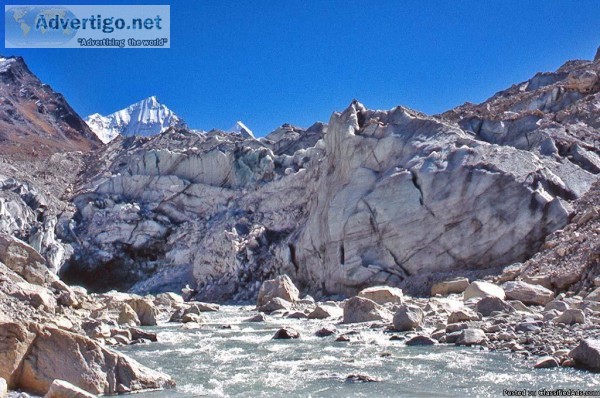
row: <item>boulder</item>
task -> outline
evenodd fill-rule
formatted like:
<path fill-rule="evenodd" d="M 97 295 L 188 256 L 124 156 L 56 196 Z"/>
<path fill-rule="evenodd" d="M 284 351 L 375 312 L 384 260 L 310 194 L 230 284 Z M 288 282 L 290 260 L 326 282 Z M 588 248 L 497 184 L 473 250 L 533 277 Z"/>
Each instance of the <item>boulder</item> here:
<path fill-rule="evenodd" d="M 318 337 L 326 337 L 335 334 L 336 330 L 337 329 L 333 326 L 325 326 L 315 332 L 315 335 Z"/>
<path fill-rule="evenodd" d="M 137 326 L 141 325 L 141 323 L 136 312 L 135 312 L 131 306 L 125 303 L 121 303 L 121 309 L 117 321 L 118 325 Z"/>
<path fill-rule="evenodd" d="M 196 309 L 198 312 L 198 314 L 202 312 L 215 312 L 219 311 L 220 307 L 218 304 L 209 303 L 197 302 L 189 302 L 188 304 L 192 307 Z"/>
<path fill-rule="evenodd" d="M 579 324 L 584 324 L 586 320 L 586 317 L 583 311 L 579 309 L 566 309 L 560 316 L 553 321 L 558 324 L 560 323 L 568 325 Z"/>
<path fill-rule="evenodd" d="M 552 301 L 555 295 L 554 292 L 540 285 L 531 284 L 521 281 L 506 282 L 503 287 L 507 298 L 511 300 L 518 300 L 527 305 L 545 305 L 551 301 Z"/>
<path fill-rule="evenodd" d="M 531 314 L 535 313 L 534 312 L 533 310 L 529 308 L 519 300 L 511 300 L 507 302 L 513 307 L 515 311 L 520 312 Z"/>
<path fill-rule="evenodd" d="M 309 319 L 316 319 L 337 318 L 343 316 L 343 309 L 336 304 L 332 304 L 318 303 L 315 308 L 308 316 Z"/>
<path fill-rule="evenodd" d="M 92 394 L 114 394 L 126 391 L 130 392 L 148 389 L 158 389 L 174 387 L 175 383 L 170 377 L 159 372 L 148 369 L 135 361 L 119 353 L 113 352 L 107 349 L 90 339 L 77 334 L 54 328 L 40 328 L 23 362 L 23 370 L 18 383 L 19 388 L 39 394 L 45 394 L 50 388 L 53 381 L 57 379 L 66 381 Z"/>
<path fill-rule="evenodd" d="M 448 333 L 452 333 L 456 332 L 469 328 L 469 324 L 465 322 L 462 322 L 458 323 L 450 323 L 446 325 L 445 332 Z"/>
<path fill-rule="evenodd" d="M 279 275 L 275 279 L 264 281 L 262 284 L 259 291 L 257 301 L 257 308 L 265 305 L 273 299 L 278 298 L 292 303 L 299 300 L 299 291 L 287 275 Z"/>
<path fill-rule="evenodd" d="M 272 338 L 273 339 L 295 339 L 300 337 L 300 333 L 295 330 L 291 328 L 282 328 L 277 331 Z"/>
<path fill-rule="evenodd" d="M 0 398 L 7 398 L 8 396 L 8 389 L 6 380 L 0 377 Z"/>
<path fill-rule="evenodd" d="M 22 277 L 28 282 L 36 285 L 45 286 L 49 286 L 57 277 L 49 271 L 46 264 L 46 260 L 32 247 L 26 243 L 16 238 L 0 232 L 0 262 L 4 263 L 7 267 Z"/>
<path fill-rule="evenodd" d="M 264 322 L 267 320 L 266 316 L 262 313 L 260 313 L 256 315 L 245 320 L 245 322 Z"/>
<path fill-rule="evenodd" d="M 95 396 L 77 387 L 72 384 L 62 380 L 53 380 L 49 390 L 43 398 L 94 398 Z"/>
<path fill-rule="evenodd" d="M 185 324 L 186 323 L 196 323 L 198 324 L 203 323 L 203 320 L 201 316 L 197 314 L 191 313 L 186 313 L 182 318 L 181 322 Z"/>
<path fill-rule="evenodd" d="M 420 307 L 415 306 L 405 305 L 400 306 L 394 315 L 393 320 L 393 326 L 396 331 L 406 331 L 413 330 L 420 326 L 423 322 L 424 314 Z"/>
<path fill-rule="evenodd" d="M 14 322 L 0 322 L 0 378 L 6 380 L 9 389 L 13 389 L 17 387 L 21 372 L 23 359 L 35 337 L 35 334 L 29 332 L 24 326 Z"/>
<path fill-rule="evenodd" d="M 157 326 L 157 319 L 159 315 L 159 311 L 151 299 L 147 298 L 138 297 L 134 297 L 126 301 L 127 303 L 133 310 L 137 315 L 139 319 L 141 326 Z"/>
<path fill-rule="evenodd" d="M 466 278 L 457 278 L 449 280 L 440 282 L 434 284 L 431 289 L 431 296 L 440 295 L 445 296 L 451 294 L 457 294 L 462 293 L 466 290 L 469 285 L 469 280 Z"/>
<path fill-rule="evenodd" d="M 467 308 L 465 308 L 452 312 L 448 318 L 448 323 L 451 324 L 462 322 L 471 321 L 475 321 L 479 320 L 479 316 L 473 311 Z"/>
<path fill-rule="evenodd" d="M 270 314 L 276 311 L 281 310 L 288 310 L 292 308 L 292 303 L 281 298 L 275 297 L 262 305 L 257 307 L 258 311 Z"/>
<path fill-rule="evenodd" d="M 576 366 L 594 371 L 600 371 L 600 340 L 586 339 L 580 341 L 579 345 L 570 351 L 569 355 L 574 361 Z"/>
<path fill-rule="evenodd" d="M 299 311 L 295 311 L 290 314 L 287 315 L 287 318 L 294 319 L 307 319 L 309 315 L 304 312 Z"/>
<path fill-rule="evenodd" d="M 424 346 L 435 345 L 436 341 L 431 338 L 427 336 L 422 335 L 418 335 L 409 339 L 406 343 L 407 346 Z"/>
<path fill-rule="evenodd" d="M 132 340 L 132 334 L 130 330 L 126 329 L 113 328 L 112 330 L 111 328 L 111 336 L 113 337 L 117 336 L 121 336 L 127 339 L 128 340 Z"/>
<path fill-rule="evenodd" d="M 551 301 L 545 305 L 544 310 L 545 311 L 557 310 L 558 311 L 562 313 L 563 312 L 570 308 L 569 304 L 563 301 L 557 300 L 553 300 Z"/>
<path fill-rule="evenodd" d="M 516 311 L 510 304 L 503 300 L 497 297 L 485 297 L 478 301 L 475 307 L 475 311 L 480 313 L 484 316 L 490 316 L 494 312 L 504 312 L 508 313 Z"/>
<path fill-rule="evenodd" d="M 488 282 L 478 281 L 473 281 L 467 288 L 464 292 L 463 299 L 466 301 L 470 299 L 476 298 L 491 297 L 497 297 L 504 300 L 506 296 L 504 290 L 500 287 L 494 284 Z"/>
<path fill-rule="evenodd" d="M 26 282 L 17 282 L 12 284 L 9 291 L 9 295 L 27 303 L 30 306 L 54 314 L 57 304 L 55 297 L 49 289 L 38 285 Z"/>
<path fill-rule="evenodd" d="M 144 339 L 152 342 L 156 342 L 158 341 L 157 334 L 152 332 L 148 332 L 138 328 L 130 328 L 128 329 L 131 335 L 131 339 L 134 340 Z"/>
<path fill-rule="evenodd" d="M 561 312 L 555 309 L 551 309 L 547 311 L 544 311 L 544 315 L 543 313 L 544 318 L 542 318 L 546 321 L 552 320 L 559 317 L 561 314 Z"/>
<path fill-rule="evenodd" d="M 543 325 L 543 322 L 527 321 L 525 322 L 521 322 L 516 324 L 515 326 L 515 330 L 516 332 L 520 332 L 531 333 L 539 331 Z"/>
<path fill-rule="evenodd" d="M 460 331 L 457 337 L 456 344 L 459 345 L 471 346 L 472 345 L 480 345 L 487 340 L 486 336 L 483 330 L 476 328 L 468 328 Z"/>
<path fill-rule="evenodd" d="M 157 295 L 155 300 L 153 302 L 157 305 L 171 306 L 175 306 L 184 303 L 183 297 L 181 295 L 171 292 L 165 292 L 167 293 L 162 293 Z"/>
<path fill-rule="evenodd" d="M 551 356 L 545 356 L 541 358 L 535 363 L 534 368 L 539 369 L 550 368 L 554 368 L 559 366 L 559 363 L 556 358 L 555 358 Z"/>
<path fill-rule="evenodd" d="M 103 320 L 89 320 L 91 321 L 86 321 L 81 324 L 83 330 L 87 336 L 93 339 L 105 339 L 111 337 L 110 329 L 109 325 Z"/>
<path fill-rule="evenodd" d="M 78 298 L 76 292 L 67 285 L 61 280 L 57 279 L 50 284 L 51 288 L 55 290 L 58 294 L 57 303 L 64 306 L 76 308 L 80 308 L 80 303 Z"/>
<path fill-rule="evenodd" d="M 385 286 L 374 286 L 376 287 L 371 287 L 361 290 L 358 294 L 358 296 L 371 300 L 379 304 L 394 303 L 402 304 L 403 298 L 403 294 L 401 289 L 393 287 Z"/>
<path fill-rule="evenodd" d="M 540 275 L 532 276 L 524 275 L 526 276 L 522 276 L 522 281 L 533 285 L 540 285 L 544 287 L 544 288 L 551 289 L 552 287 L 552 279 L 550 275 Z"/>
<path fill-rule="evenodd" d="M 392 318 L 392 314 L 385 308 L 373 301 L 365 298 L 354 296 L 345 303 L 343 311 L 343 323 L 355 323 L 377 321 L 390 321 Z"/>

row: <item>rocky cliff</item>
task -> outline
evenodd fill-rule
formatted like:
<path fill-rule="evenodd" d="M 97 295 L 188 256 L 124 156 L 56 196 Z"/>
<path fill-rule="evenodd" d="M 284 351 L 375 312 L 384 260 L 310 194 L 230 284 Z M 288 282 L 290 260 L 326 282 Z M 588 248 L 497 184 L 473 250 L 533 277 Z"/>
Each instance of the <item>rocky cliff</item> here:
<path fill-rule="evenodd" d="M 598 131 L 600 102 L 599 61 L 570 61 L 554 73 L 543 73 L 495 95 L 481 105 L 467 104 L 433 118 L 401 106 L 388 111 L 369 110 L 355 100 L 344 112 L 333 114 L 328 124 L 317 124 L 306 130 L 287 125 L 260 139 L 215 131 L 206 135 L 173 128 L 153 138 L 120 138 L 95 154 L 81 178 L 74 200 L 77 207 L 72 237 L 66 236 L 75 252 L 64 273 L 66 279 L 85 283 L 100 290 L 116 286 L 138 292 L 157 292 L 191 285 L 204 300 L 248 299 L 256 296 L 260 281 L 287 272 L 303 290 L 315 295 L 352 294 L 367 286 L 381 284 L 397 286 L 415 294 L 427 293 L 432 282 L 449 276 L 499 273 L 506 265 L 527 260 L 537 252 L 547 235 L 568 224 L 573 203 L 588 191 L 600 171 Z"/>

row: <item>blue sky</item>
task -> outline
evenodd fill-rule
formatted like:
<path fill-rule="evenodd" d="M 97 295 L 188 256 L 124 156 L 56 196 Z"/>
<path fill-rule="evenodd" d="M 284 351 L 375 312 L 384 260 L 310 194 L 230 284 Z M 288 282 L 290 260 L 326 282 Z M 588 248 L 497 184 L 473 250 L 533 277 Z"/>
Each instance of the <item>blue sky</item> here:
<path fill-rule="evenodd" d="M 60 49 L 2 50 L 2 55 L 22 55 L 34 73 L 64 95 L 72 106 L 83 116 L 96 112 L 107 114 L 154 94 L 196 129 L 228 128 L 241 119 L 260 136 L 287 122 L 306 127 L 316 121 L 328 121 L 332 111 L 343 110 L 354 97 L 370 108 L 387 109 L 400 104 L 432 114 L 446 110 L 467 101 L 481 102 L 499 90 L 530 77 L 538 71 L 554 70 L 568 59 L 591 59 L 600 43 L 600 4 L 597 0 L 531 1 L 488 0 L 484 1 L 359 1 L 265 0 L 261 1 L 205 0 L 171 1 L 171 49 L 138 49 L 104 50 Z M 163 4 L 167 1 L 62 1 L 58 4 Z M 27 1 L 28 4 L 48 4 L 48 1 Z"/>

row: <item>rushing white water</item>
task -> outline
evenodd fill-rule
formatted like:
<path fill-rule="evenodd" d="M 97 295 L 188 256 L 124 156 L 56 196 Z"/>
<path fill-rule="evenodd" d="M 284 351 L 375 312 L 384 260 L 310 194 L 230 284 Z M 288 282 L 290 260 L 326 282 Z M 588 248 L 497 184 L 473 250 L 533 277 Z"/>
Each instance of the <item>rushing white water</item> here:
<path fill-rule="evenodd" d="M 325 321 L 272 318 L 267 323 L 247 323 L 242 320 L 253 315 L 248 307 L 223 307 L 220 312 L 203 314 L 207 321 L 197 329 L 186 329 L 177 324 L 164 325 L 155 329 L 159 334 L 159 342 L 146 345 L 128 346 L 120 349 L 143 364 L 170 374 L 177 380 L 177 390 L 137 394 L 138 398 L 187 397 L 349 397 L 501 397 L 504 389 L 527 389 L 531 390 L 565 388 L 600 390 L 600 376 L 572 369 L 533 369 L 531 360 L 523 360 L 509 354 L 485 352 L 477 348 L 461 348 L 443 345 L 431 347 L 406 347 L 402 341 L 393 341 L 380 329 L 370 329 L 353 325 L 336 325 L 340 331 L 359 330 L 356 342 L 335 342 L 335 336 L 321 338 L 314 336 L 314 332 L 329 323 Z M 301 332 L 301 338 L 294 340 L 271 340 L 272 335 L 282 326 L 290 326 Z M 353 383 L 344 381 L 349 374 L 367 374 L 381 381 L 374 383 Z M 232 329 L 224 329 L 223 325 L 231 325 Z"/>

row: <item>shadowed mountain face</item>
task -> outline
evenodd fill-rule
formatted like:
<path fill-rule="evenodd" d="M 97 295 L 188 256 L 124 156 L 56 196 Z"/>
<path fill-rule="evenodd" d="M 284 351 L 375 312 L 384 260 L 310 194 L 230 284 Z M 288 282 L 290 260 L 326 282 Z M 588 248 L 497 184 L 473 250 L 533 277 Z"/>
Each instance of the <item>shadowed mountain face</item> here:
<path fill-rule="evenodd" d="M 41 82 L 28 68 L 21 57 L 4 58 L 0 56 L 0 155 L 18 159 L 29 158 L 45 158 L 54 153 L 63 152 L 81 151 L 85 152 L 99 148 L 102 144 L 85 123 L 69 105 L 61 94 L 57 93 L 49 86 Z"/>

